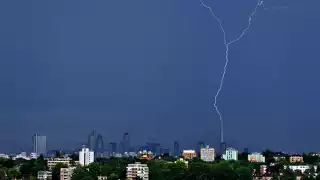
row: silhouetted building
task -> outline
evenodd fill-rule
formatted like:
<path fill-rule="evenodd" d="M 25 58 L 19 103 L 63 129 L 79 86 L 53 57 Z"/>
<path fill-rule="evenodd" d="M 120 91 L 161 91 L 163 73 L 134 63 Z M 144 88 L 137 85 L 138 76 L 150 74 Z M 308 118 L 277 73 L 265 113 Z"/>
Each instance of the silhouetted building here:
<path fill-rule="evenodd" d="M 87 143 L 88 148 L 92 151 L 95 151 L 97 138 L 97 132 L 94 130 L 89 134 L 88 139 L 88 145 Z"/>
<path fill-rule="evenodd" d="M 199 141 L 197 145 L 197 147 L 196 151 L 198 156 L 200 156 L 200 151 L 201 149 L 206 147 L 206 145 L 203 141 Z"/>
<path fill-rule="evenodd" d="M 220 142 L 220 153 L 221 155 L 225 153 L 226 149 L 226 142 L 222 142 L 221 144 Z"/>
<path fill-rule="evenodd" d="M 169 154 L 170 153 L 170 149 L 168 148 L 164 148 L 163 151 L 164 154 Z"/>
<path fill-rule="evenodd" d="M 108 149 L 109 153 L 117 153 L 117 143 L 115 142 L 110 142 L 109 145 Z"/>
<path fill-rule="evenodd" d="M 173 154 L 175 156 L 180 156 L 180 149 L 179 144 L 176 140 L 174 143 L 174 147 Z"/>
<path fill-rule="evenodd" d="M 33 149 L 34 153 L 38 154 L 37 155 L 37 156 L 41 155 L 46 156 L 47 154 L 47 140 L 46 136 L 36 134 L 32 137 L 33 145 Z"/>
<path fill-rule="evenodd" d="M 150 151 L 155 154 L 160 153 L 160 144 L 158 143 L 153 143 L 147 142 L 146 144 L 149 151 Z"/>
<path fill-rule="evenodd" d="M 95 148 L 94 150 L 96 154 L 96 157 L 103 157 L 104 151 L 105 151 L 104 147 L 104 143 L 101 135 L 99 134 L 96 139 Z"/>
<path fill-rule="evenodd" d="M 248 148 L 244 148 L 244 152 L 243 150 L 244 153 L 249 153 L 249 149 Z"/>
<path fill-rule="evenodd" d="M 122 149 L 121 147 L 122 153 L 126 152 L 129 152 L 130 146 L 130 138 L 128 133 L 124 133 L 123 138 L 121 143 Z"/>

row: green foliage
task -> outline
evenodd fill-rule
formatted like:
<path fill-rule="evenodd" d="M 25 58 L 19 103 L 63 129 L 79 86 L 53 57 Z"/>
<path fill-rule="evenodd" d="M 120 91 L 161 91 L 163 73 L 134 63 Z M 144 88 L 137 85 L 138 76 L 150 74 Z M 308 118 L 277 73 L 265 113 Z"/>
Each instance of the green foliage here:
<path fill-rule="evenodd" d="M 53 169 L 52 170 L 52 180 L 59 180 L 60 178 L 60 169 L 63 168 L 67 168 L 68 166 L 66 164 L 62 163 L 57 163 Z"/>
<path fill-rule="evenodd" d="M 320 161 L 320 160 L 319 156 L 316 156 L 309 153 L 304 153 L 303 155 L 303 159 L 306 164 L 314 165 L 315 164 Z"/>

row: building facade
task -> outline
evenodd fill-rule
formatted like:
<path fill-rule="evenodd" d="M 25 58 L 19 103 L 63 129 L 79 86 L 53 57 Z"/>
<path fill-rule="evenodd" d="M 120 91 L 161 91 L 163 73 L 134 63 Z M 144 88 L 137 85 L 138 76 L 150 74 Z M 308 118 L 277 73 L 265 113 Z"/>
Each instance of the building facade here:
<path fill-rule="evenodd" d="M 290 163 L 302 163 L 303 161 L 303 156 L 299 155 L 292 155 L 292 157 L 291 155 L 289 159 Z"/>
<path fill-rule="evenodd" d="M 317 172 L 317 166 L 303 165 L 291 165 L 287 166 L 284 166 L 284 168 L 285 170 L 288 166 L 289 168 L 290 169 L 295 172 L 295 171 L 299 170 L 297 171 L 301 171 L 301 173 L 304 173 L 305 171 L 310 169 L 311 167 L 314 168 L 315 172 Z"/>
<path fill-rule="evenodd" d="M 137 176 L 138 177 L 143 180 L 149 180 L 149 169 L 147 165 L 146 164 L 142 164 L 138 162 L 134 163 L 136 164 L 128 164 L 127 169 L 126 167 L 126 172 L 127 180 L 136 180 Z"/>
<path fill-rule="evenodd" d="M 42 156 L 46 156 L 47 152 L 47 137 L 42 135 L 36 134 L 35 135 L 34 134 L 32 138 L 33 144 L 33 152 L 36 153 L 37 156 L 44 155 Z"/>
<path fill-rule="evenodd" d="M 61 163 L 65 164 L 69 167 L 73 164 L 71 163 L 72 159 L 68 157 L 64 157 L 66 158 L 48 158 L 44 159 L 47 160 L 47 165 L 50 171 L 51 170 L 56 166 L 56 164 Z M 76 160 L 75 165 L 79 164 L 79 161 L 77 161 Z"/>
<path fill-rule="evenodd" d="M 248 157 L 248 161 L 251 162 L 257 162 L 264 163 L 265 162 L 265 158 L 262 154 L 258 153 L 251 153 L 253 154 L 249 154 Z"/>
<path fill-rule="evenodd" d="M 215 150 L 214 148 L 210 148 L 207 144 L 207 146 L 200 149 L 200 156 L 201 160 L 205 161 L 206 162 L 213 162 L 215 159 Z"/>
<path fill-rule="evenodd" d="M 182 155 L 185 160 L 191 160 L 196 157 L 197 157 L 195 150 L 183 150 Z"/>
<path fill-rule="evenodd" d="M 51 171 L 38 171 L 37 175 L 37 179 L 40 180 L 47 180 L 52 179 L 52 175 Z"/>
<path fill-rule="evenodd" d="M 227 160 L 233 160 L 237 161 L 238 159 L 238 150 L 231 148 L 227 148 L 225 154 L 222 155 L 222 159 Z"/>
<path fill-rule="evenodd" d="M 61 168 L 60 171 L 60 180 L 71 180 L 73 172 L 76 167 L 69 167 L 67 168 Z"/>
<path fill-rule="evenodd" d="M 83 166 L 85 166 L 89 165 L 89 164 L 94 162 L 94 152 L 89 150 L 89 148 L 87 148 L 83 147 L 81 151 L 79 153 L 79 164 Z"/>

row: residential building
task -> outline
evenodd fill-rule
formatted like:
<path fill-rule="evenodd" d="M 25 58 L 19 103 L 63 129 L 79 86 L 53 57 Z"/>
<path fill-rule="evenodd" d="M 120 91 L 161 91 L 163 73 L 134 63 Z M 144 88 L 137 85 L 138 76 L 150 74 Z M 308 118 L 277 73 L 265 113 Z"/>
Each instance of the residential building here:
<path fill-rule="evenodd" d="M 214 148 L 210 148 L 207 144 L 207 146 L 201 148 L 200 151 L 200 156 L 201 160 L 205 161 L 206 162 L 213 162 L 215 159 L 215 150 Z"/>
<path fill-rule="evenodd" d="M 134 163 L 136 164 L 128 164 L 127 169 L 126 167 L 127 174 L 126 172 L 127 180 L 134 180 L 138 177 L 143 180 L 149 180 L 149 169 L 147 165 L 146 164 L 142 164 L 138 162 Z"/>
<path fill-rule="evenodd" d="M 290 163 L 302 163 L 303 161 L 303 156 L 299 155 L 292 155 L 292 157 L 291 155 L 289 159 Z"/>
<path fill-rule="evenodd" d="M 237 161 L 238 159 L 238 150 L 234 149 L 229 147 L 228 149 L 227 147 L 225 154 L 222 155 L 222 159 L 227 160 L 233 160 Z"/>
<path fill-rule="evenodd" d="M 69 168 L 72 164 L 72 159 L 68 157 L 64 157 L 66 158 L 48 158 L 44 159 L 47 160 L 47 165 L 50 171 L 51 170 L 57 165 L 55 164 L 61 163 L 66 164 Z M 74 163 L 79 164 L 79 162 L 76 162 Z"/>
<path fill-rule="evenodd" d="M 0 158 L 9 159 L 10 158 L 9 155 L 5 154 L 0 154 Z"/>
<path fill-rule="evenodd" d="M 307 170 L 311 168 L 312 166 L 308 165 L 291 165 L 287 166 L 284 166 L 284 170 L 285 169 L 288 167 L 293 171 L 297 171 L 297 170 L 302 172 L 303 173 Z M 316 173 L 317 171 L 317 166 L 313 166 L 314 169 Z"/>
<path fill-rule="evenodd" d="M 47 140 L 46 136 L 41 135 L 37 134 L 36 134 L 32 137 L 33 145 L 33 152 L 37 154 L 37 156 L 41 155 L 46 156 L 47 150 Z"/>
<path fill-rule="evenodd" d="M 248 161 L 251 162 L 259 162 L 264 163 L 265 162 L 265 158 L 262 154 L 258 153 L 252 153 L 248 155 Z"/>
<path fill-rule="evenodd" d="M 185 160 L 190 160 L 196 157 L 196 154 L 195 150 L 183 150 L 183 151 L 182 155 Z"/>
<path fill-rule="evenodd" d="M 43 180 L 52 179 L 52 175 L 51 171 L 38 171 L 37 175 L 37 179 L 39 180 Z"/>
<path fill-rule="evenodd" d="M 60 180 L 71 180 L 73 172 L 76 167 L 69 167 L 67 168 L 61 168 L 60 171 Z"/>
<path fill-rule="evenodd" d="M 93 162 L 94 162 L 94 152 L 89 150 L 89 148 L 87 148 L 83 147 L 81 151 L 79 153 L 79 164 L 83 166 L 86 166 Z"/>

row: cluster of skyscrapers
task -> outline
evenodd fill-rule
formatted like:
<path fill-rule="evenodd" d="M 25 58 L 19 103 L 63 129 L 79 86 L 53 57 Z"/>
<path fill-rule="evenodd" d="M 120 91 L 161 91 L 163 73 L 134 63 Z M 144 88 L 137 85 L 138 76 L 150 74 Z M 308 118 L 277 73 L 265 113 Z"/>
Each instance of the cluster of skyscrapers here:
<path fill-rule="evenodd" d="M 138 147 L 134 148 L 131 146 L 129 133 L 125 132 L 122 137 L 119 143 L 114 142 L 110 142 L 106 147 L 104 141 L 102 135 L 97 132 L 98 131 L 93 130 L 93 131 L 89 133 L 87 141 L 86 146 L 89 150 L 94 152 L 94 157 L 103 157 L 111 155 L 109 154 L 126 153 L 147 150 L 152 152 L 155 154 L 171 153 L 172 155 L 177 156 L 181 155 L 180 146 L 178 141 L 173 142 L 173 152 L 168 148 L 162 148 L 159 143 L 153 142 L 148 142 L 143 146 Z M 48 156 L 47 149 L 47 138 L 45 135 L 35 134 L 32 136 L 33 148 L 33 152 L 39 156 L 41 154 L 45 156 Z M 202 142 L 201 146 L 205 144 Z"/>

